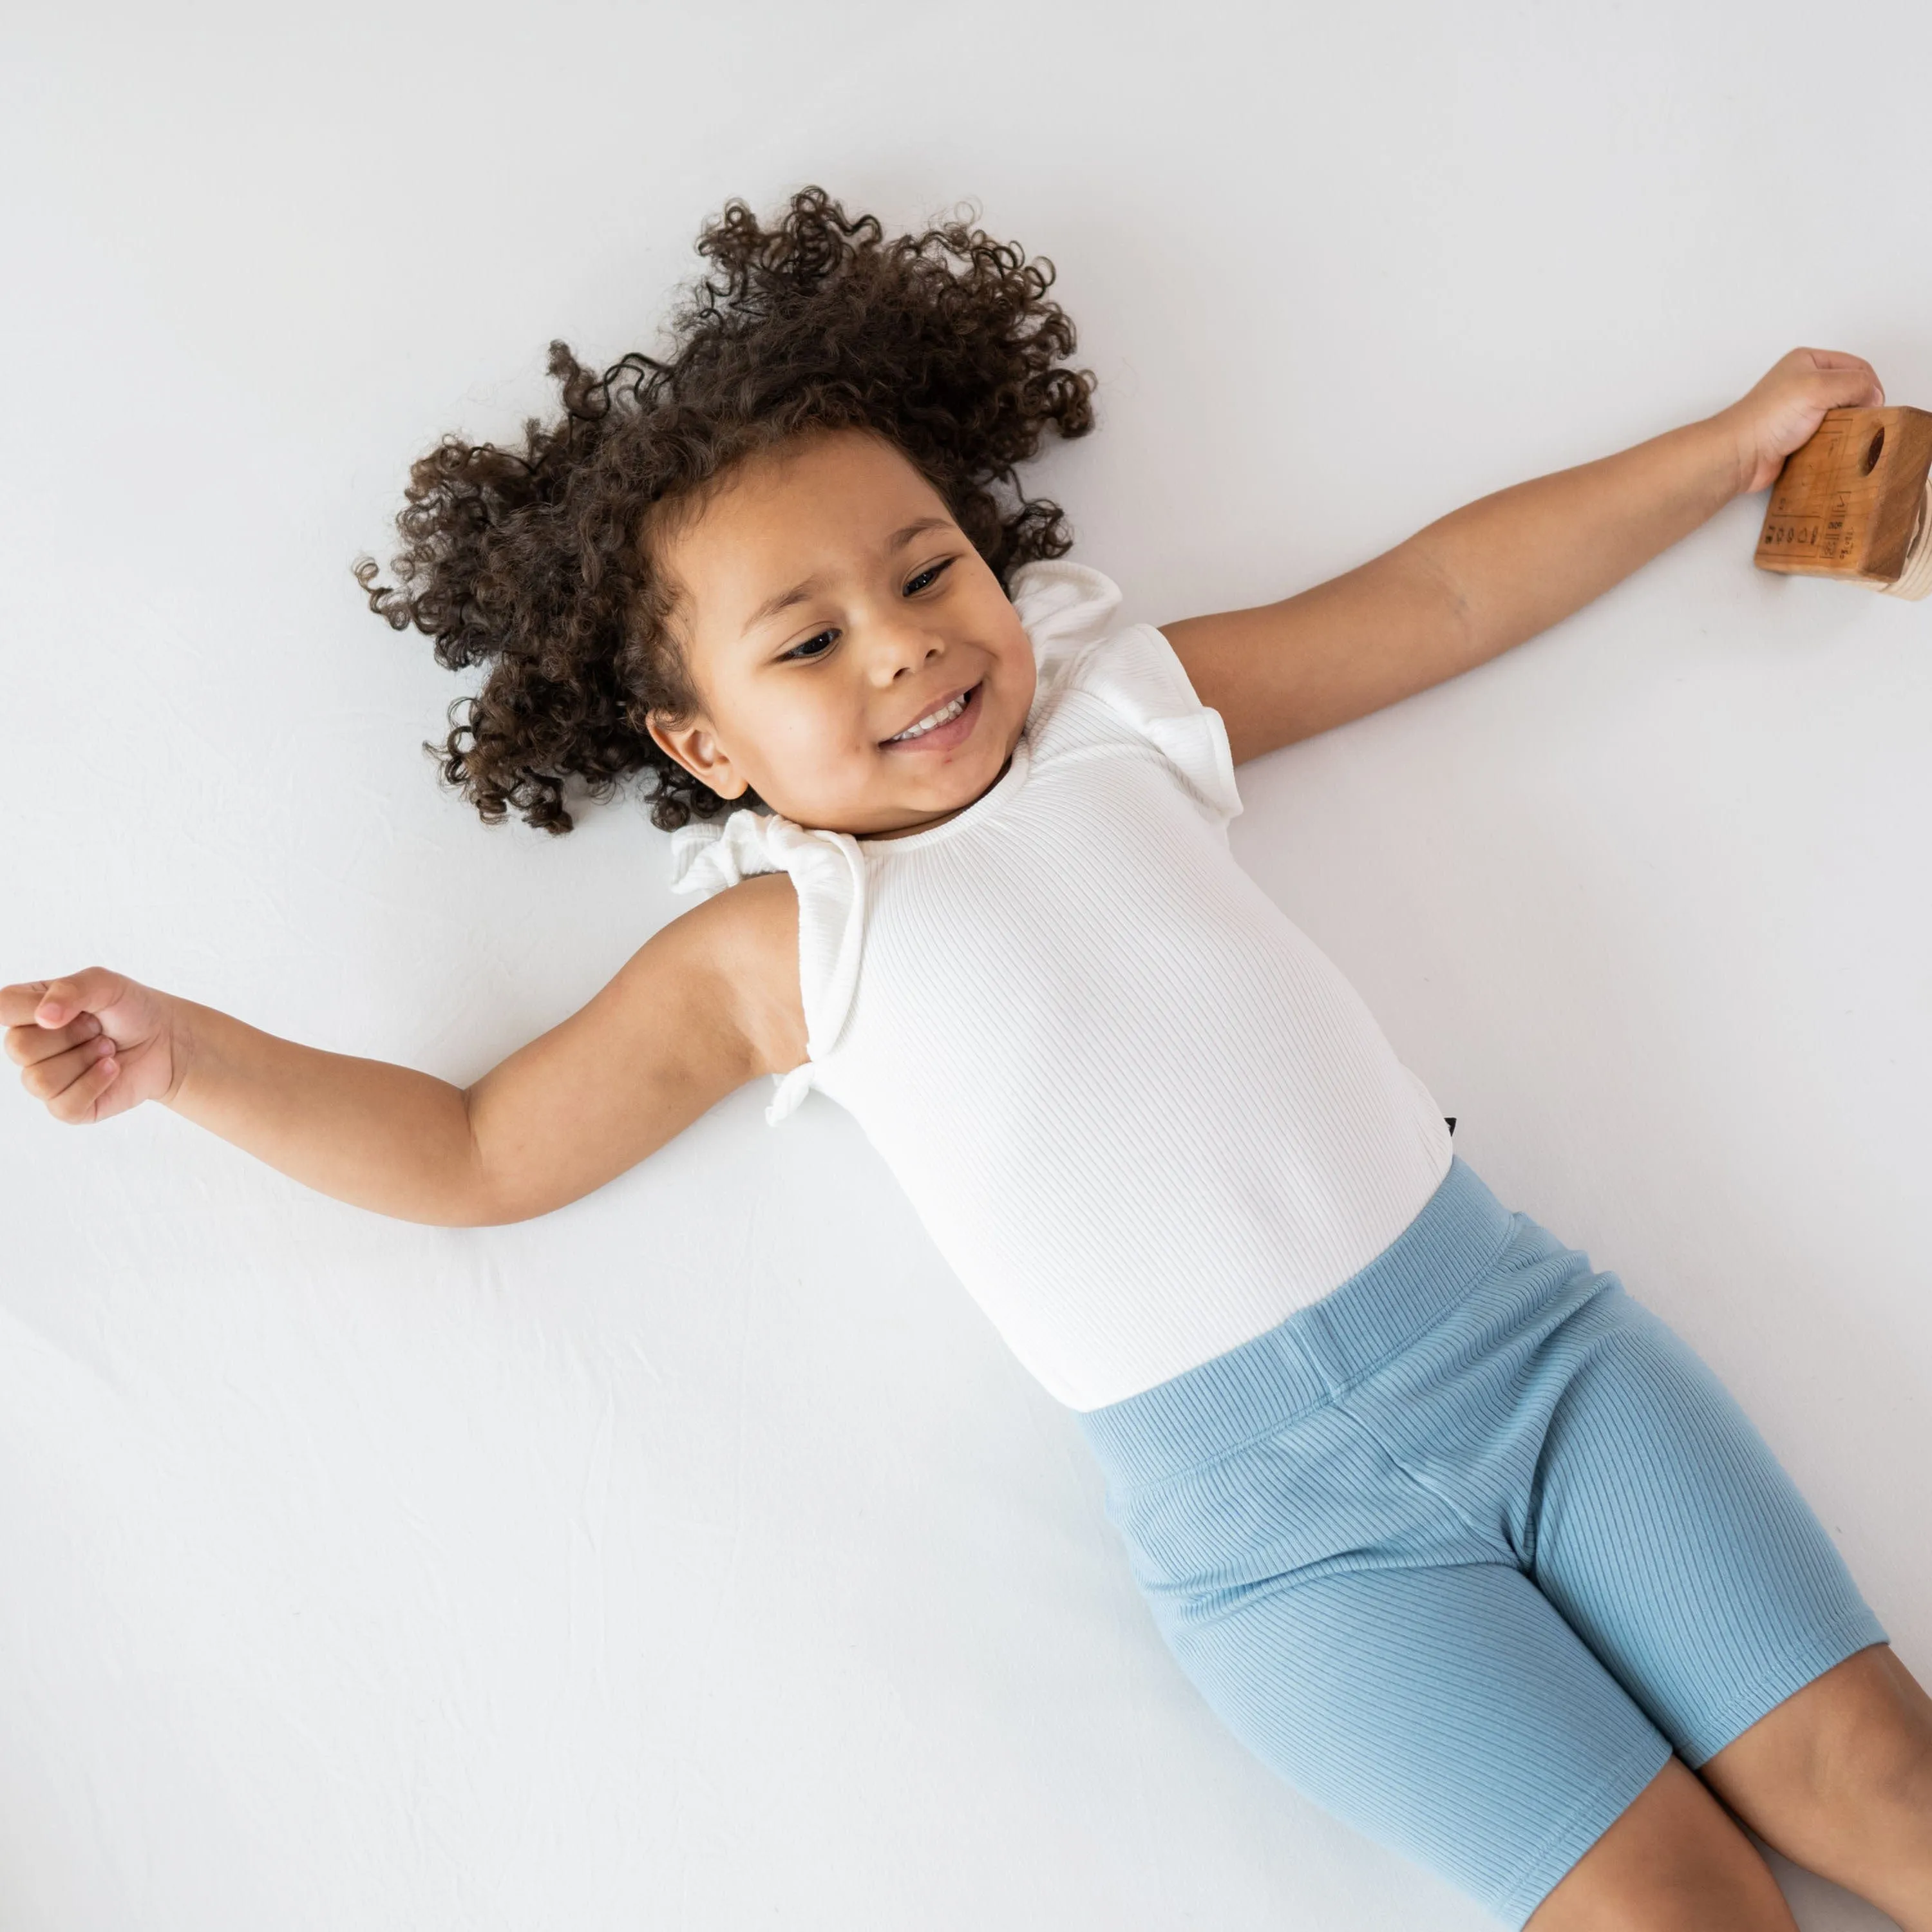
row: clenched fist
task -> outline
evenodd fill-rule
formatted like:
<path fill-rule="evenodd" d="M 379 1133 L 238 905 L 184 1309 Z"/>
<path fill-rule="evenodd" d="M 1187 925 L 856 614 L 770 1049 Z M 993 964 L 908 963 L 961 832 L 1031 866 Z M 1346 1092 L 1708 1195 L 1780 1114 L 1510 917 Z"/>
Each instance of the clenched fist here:
<path fill-rule="evenodd" d="M 180 1074 L 173 1002 L 165 994 L 104 968 L 92 968 L 68 978 L 0 987 L 0 1023 L 4 1023 L 7 1055 L 22 1069 L 21 1084 L 58 1120 L 76 1124 L 95 1123 L 172 1092 Z"/>
<path fill-rule="evenodd" d="M 1767 488 L 1776 479 L 1785 458 L 1815 434 L 1826 410 L 1835 407 L 1868 407 L 1882 405 L 1885 391 L 1874 370 L 1864 358 L 1843 352 L 1800 348 L 1788 352 L 1742 398 L 1720 415 L 1738 439 L 1739 488 L 1746 494 Z"/>

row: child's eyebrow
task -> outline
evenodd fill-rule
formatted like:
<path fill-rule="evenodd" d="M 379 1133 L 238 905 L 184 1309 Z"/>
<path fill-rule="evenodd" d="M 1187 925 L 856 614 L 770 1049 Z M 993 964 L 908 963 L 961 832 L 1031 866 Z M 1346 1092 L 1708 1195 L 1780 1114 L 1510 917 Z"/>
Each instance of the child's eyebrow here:
<path fill-rule="evenodd" d="M 899 548 L 916 536 L 930 530 L 950 527 L 950 520 L 944 518 L 930 516 L 907 525 L 890 538 L 886 547 L 889 551 Z"/>
<path fill-rule="evenodd" d="M 802 602 L 819 587 L 819 580 L 814 576 L 764 601 L 750 616 L 740 633 L 741 638 L 747 635 L 769 619 L 794 604 Z"/>
<path fill-rule="evenodd" d="M 808 598 L 819 586 L 819 579 L 813 576 L 767 599 L 753 612 L 740 632 L 741 639 L 770 618 Z M 927 517 L 904 526 L 889 537 L 886 548 L 888 553 L 898 550 L 916 536 L 928 530 L 950 527 L 950 520 L 942 517 Z"/>

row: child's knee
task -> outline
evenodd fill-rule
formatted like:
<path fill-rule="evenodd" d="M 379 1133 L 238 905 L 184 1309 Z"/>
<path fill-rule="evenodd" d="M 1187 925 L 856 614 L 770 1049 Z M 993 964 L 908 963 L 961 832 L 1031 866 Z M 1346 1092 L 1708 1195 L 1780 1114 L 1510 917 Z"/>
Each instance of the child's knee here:
<path fill-rule="evenodd" d="M 1853 1653 L 1773 1709 L 1702 1768 L 1705 1780 L 1761 1834 L 1784 1849 L 1786 1838 L 1811 1837 L 1850 1845 L 1876 1832 L 1895 1838 L 1900 1825 L 1913 1820 L 1932 1838 L 1932 1703 L 1888 1646 L 1878 1644 Z"/>
<path fill-rule="evenodd" d="M 1773 1876 L 1753 1845 L 1700 1780 L 1674 1758 L 1553 1889 L 1528 1921 L 1528 1932 L 1706 1932 L 1720 1925 L 1728 1932 L 1796 1932 L 1795 1923 Z"/>

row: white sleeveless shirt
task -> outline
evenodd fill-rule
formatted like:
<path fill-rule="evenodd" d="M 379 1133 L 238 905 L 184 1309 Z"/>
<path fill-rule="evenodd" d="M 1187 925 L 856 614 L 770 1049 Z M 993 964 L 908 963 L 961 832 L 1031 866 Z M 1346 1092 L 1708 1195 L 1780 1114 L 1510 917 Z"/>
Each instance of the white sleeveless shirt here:
<path fill-rule="evenodd" d="M 1006 772 L 973 805 L 930 830 L 890 839 L 861 839 L 747 810 L 674 834 L 675 890 L 707 896 L 758 872 L 788 872 L 799 895 L 801 989 L 809 1058 L 781 1082 L 767 1118 L 782 1119 L 814 1086 L 851 1112 L 904 1189 L 940 1251 L 1024 1366 L 1063 1404 L 1083 1412 L 1130 1396 L 1250 1339 L 1342 1282 L 1400 1234 L 1445 1176 L 1451 1153 L 1444 1118 L 1339 972 L 1234 861 L 1226 825 L 1241 808 L 1222 720 L 1200 704 L 1173 649 L 1154 626 L 1115 627 L 1119 590 L 1096 571 L 1063 560 L 1024 566 L 1010 592 L 1039 663 L 1038 691 Z"/>

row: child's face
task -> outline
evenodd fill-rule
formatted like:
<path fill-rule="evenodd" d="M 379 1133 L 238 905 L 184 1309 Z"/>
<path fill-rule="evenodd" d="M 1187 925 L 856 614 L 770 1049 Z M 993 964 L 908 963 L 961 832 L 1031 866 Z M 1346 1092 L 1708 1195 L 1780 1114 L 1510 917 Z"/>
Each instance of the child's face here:
<path fill-rule="evenodd" d="M 674 623 L 700 710 L 685 721 L 652 720 L 652 734 L 664 750 L 724 797 L 752 790 L 776 811 L 802 824 L 866 836 L 910 832 L 958 812 L 995 782 L 1015 746 L 1035 692 L 1035 664 L 1030 641 L 995 576 L 956 525 L 935 490 L 901 454 L 875 436 L 845 430 L 820 434 L 747 461 L 690 522 L 670 528 L 654 546 L 656 562 L 680 590 Z"/>

